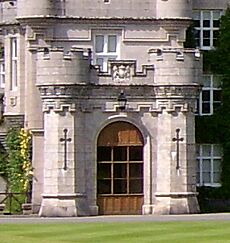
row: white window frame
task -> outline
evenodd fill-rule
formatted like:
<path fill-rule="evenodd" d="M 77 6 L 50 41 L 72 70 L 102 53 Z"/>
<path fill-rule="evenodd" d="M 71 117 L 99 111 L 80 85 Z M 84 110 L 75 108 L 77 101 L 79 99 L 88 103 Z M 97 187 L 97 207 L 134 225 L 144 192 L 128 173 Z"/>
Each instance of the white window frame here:
<path fill-rule="evenodd" d="M 4 59 L 0 59 L 0 88 L 5 88 L 5 63 Z"/>
<path fill-rule="evenodd" d="M 102 58 L 103 60 L 103 65 L 100 67 L 101 71 L 106 72 L 108 71 L 108 60 L 111 59 L 115 59 L 115 60 L 120 58 L 120 35 L 119 35 L 116 33 L 95 33 L 94 38 L 93 58 L 93 63 L 94 65 L 98 65 L 97 60 L 98 58 Z M 114 52 L 108 52 L 108 42 L 109 36 L 116 36 L 116 51 Z M 104 40 L 103 51 L 101 52 L 96 52 L 96 37 L 99 36 L 103 36 Z"/>
<path fill-rule="evenodd" d="M 214 98 L 214 92 L 216 91 L 220 91 L 222 90 L 220 86 L 221 82 L 219 80 L 219 85 L 216 85 L 214 81 L 220 79 L 221 76 L 214 75 L 210 74 L 206 74 L 204 75 L 203 76 L 203 81 L 205 78 L 209 79 L 209 86 L 203 86 L 199 96 L 198 103 L 198 115 L 204 116 L 205 115 L 213 115 L 214 113 L 214 103 L 216 104 L 217 102 L 220 106 L 221 105 L 221 101 L 215 101 Z M 210 95 L 210 100 L 208 101 L 203 101 L 203 91 L 209 91 Z M 208 113 L 204 112 L 203 109 L 203 103 L 207 102 L 206 103 L 210 104 L 209 105 L 210 112 Z"/>
<path fill-rule="evenodd" d="M 199 46 L 196 46 L 204 50 L 209 50 L 213 48 L 214 46 L 214 31 L 219 31 L 219 27 L 214 27 L 213 25 L 213 21 L 218 19 L 214 18 L 214 13 L 219 11 L 219 20 L 223 14 L 223 10 L 219 10 L 217 9 L 215 10 L 194 10 L 193 15 L 193 19 L 198 21 L 200 22 L 200 26 L 199 27 L 195 27 L 195 31 L 196 30 L 200 32 L 199 39 Z M 208 46 L 204 46 L 203 43 L 204 38 L 203 37 L 203 31 L 209 31 L 210 33 L 210 38 L 209 36 L 210 41 L 210 45 Z M 209 12 L 210 14 L 210 26 L 208 27 L 203 26 L 203 20 L 205 20 L 204 16 L 206 12 Z"/>
<path fill-rule="evenodd" d="M 222 163 L 222 150 L 221 145 L 217 144 L 197 144 L 197 186 L 204 186 L 219 187 L 221 186 L 221 182 L 217 183 L 218 182 L 214 182 L 214 173 L 219 173 L 219 176 L 221 176 L 221 165 L 219 169 L 220 170 L 214 171 L 214 164 L 215 160 L 221 160 Z M 205 160 L 210 160 L 210 171 L 208 171 L 210 174 L 210 182 L 204 182 L 203 179 L 203 172 L 204 174 L 203 167 L 203 161 Z M 210 148 L 210 155 L 203 155 L 203 150 L 204 146 L 209 146 Z M 219 155 L 215 155 L 214 152 L 214 147 L 216 146 L 220 148 L 220 153 Z"/>
<path fill-rule="evenodd" d="M 14 90 L 17 89 L 18 83 L 18 38 L 16 36 L 12 36 L 11 38 L 10 36 L 10 90 Z"/>

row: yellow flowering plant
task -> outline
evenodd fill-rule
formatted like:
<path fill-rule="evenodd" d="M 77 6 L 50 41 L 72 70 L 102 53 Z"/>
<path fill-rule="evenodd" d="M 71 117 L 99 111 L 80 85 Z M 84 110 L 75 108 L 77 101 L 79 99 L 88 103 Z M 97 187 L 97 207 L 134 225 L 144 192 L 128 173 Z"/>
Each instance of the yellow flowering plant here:
<path fill-rule="evenodd" d="M 33 175 L 33 170 L 31 160 L 31 140 L 32 136 L 30 131 L 23 128 L 19 129 L 12 128 L 14 129 L 10 129 L 7 135 L 6 141 L 8 152 L 8 159 L 6 169 L 7 178 L 9 183 L 9 187 L 12 192 L 28 192 L 30 189 L 30 183 L 32 179 Z"/>

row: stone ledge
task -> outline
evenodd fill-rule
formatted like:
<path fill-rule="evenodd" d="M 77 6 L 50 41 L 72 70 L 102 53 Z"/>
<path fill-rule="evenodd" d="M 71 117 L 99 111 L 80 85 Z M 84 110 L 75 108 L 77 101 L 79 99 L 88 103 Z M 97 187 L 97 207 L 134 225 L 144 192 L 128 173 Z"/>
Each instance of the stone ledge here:
<path fill-rule="evenodd" d="M 71 193 L 69 194 L 42 194 L 42 197 L 46 199 L 70 199 L 82 197 L 86 197 L 86 194 L 80 193 Z"/>
<path fill-rule="evenodd" d="M 154 196 L 159 197 L 170 197 L 174 198 L 189 197 L 195 197 L 200 193 L 196 192 L 171 192 L 167 193 L 163 192 L 158 192 L 154 194 L 156 195 Z"/>

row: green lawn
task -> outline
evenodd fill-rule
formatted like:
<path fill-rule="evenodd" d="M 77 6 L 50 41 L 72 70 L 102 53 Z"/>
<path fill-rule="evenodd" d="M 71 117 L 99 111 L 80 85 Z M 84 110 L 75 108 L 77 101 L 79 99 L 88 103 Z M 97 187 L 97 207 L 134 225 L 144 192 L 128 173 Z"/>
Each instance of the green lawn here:
<path fill-rule="evenodd" d="M 211 242 L 223 243 L 230 242 L 230 221 L 208 221 L 202 222 L 164 222 L 160 223 L 158 222 L 124 223 L 87 223 L 65 224 L 0 224 L 0 243 L 51 243 L 80 242 L 88 243 L 131 242 L 139 243 L 150 242 L 186 243 L 193 242 L 199 243 L 204 242 L 210 243 Z"/>

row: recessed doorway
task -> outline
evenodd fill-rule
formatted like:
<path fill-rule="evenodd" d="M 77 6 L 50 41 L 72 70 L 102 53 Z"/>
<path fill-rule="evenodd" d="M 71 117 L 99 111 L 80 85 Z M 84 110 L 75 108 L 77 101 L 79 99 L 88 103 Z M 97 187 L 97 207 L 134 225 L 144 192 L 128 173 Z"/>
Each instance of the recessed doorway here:
<path fill-rule="evenodd" d="M 143 203 L 143 138 L 139 130 L 133 125 L 127 122 L 116 122 L 105 127 L 99 135 L 97 147 L 97 201 L 99 208 L 99 214 L 141 214 L 141 210 Z"/>

